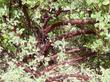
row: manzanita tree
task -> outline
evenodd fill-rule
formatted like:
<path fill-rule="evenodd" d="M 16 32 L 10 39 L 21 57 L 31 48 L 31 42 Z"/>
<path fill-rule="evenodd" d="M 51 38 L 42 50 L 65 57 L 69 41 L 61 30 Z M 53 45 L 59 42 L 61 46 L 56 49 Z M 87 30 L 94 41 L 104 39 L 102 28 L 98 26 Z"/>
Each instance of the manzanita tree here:
<path fill-rule="evenodd" d="M 109 38 L 110 34 L 109 32 L 110 28 L 110 1 L 108 0 L 0 0 L 0 59 L 1 67 L 6 73 L 0 74 L 2 75 L 1 77 L 4 81 L 9 82 L 13 82 L 14 80 L 10 76 L 8 80 L 4 79 L 5 76 L 11 73 L 14 74 L 18 74 L 16 79 L 20 79 L 16 81 L 21 82 L 27 81 L 23 78 L 26 78 L 26 76 L 28 76 L 29 82 L 39 81 L 46 82 L 51 82 L 55 81 L 62 82 L 67 80 L 68 82 L 77 80 L 89 82 L 90 78 L 87 74 L 84 75 L 79 72 L 75 73 L 72 69 L 77 68 L 73 66 L 80 64 L 85 63 L 85 65 L 90 67 L 96 69 L 96 72 L 101 74 L 100 66 L 103 66 L 104 68 L 108 68 L 110 63 L 110 58 L 109 54 L 110 48 L 110 40 L 109 42 L 110 36 Z M 68 74 L 63 72 L 67 70 Z M 17 72 L 13 72 L 12 69 L 15 71 L 19 71 Z M 12 70 L 7 72 L 6 71 L 6 70 Z M 3 65 L 7 65 L 5 66 L 3 68 Z M 14 67 L 10 66 L 14 65 Z M 68 67 L 71 69 L 67 69 Z M 23 77 L 21 76 L 19 75 L 23 75 Z M 44 80 L 42 79 L 45 78 Z"/>

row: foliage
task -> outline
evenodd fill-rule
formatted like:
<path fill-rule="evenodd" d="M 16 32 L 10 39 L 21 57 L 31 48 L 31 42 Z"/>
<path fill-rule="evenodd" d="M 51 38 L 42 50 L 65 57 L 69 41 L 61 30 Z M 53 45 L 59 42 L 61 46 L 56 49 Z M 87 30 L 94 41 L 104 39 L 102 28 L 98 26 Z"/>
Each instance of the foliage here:
<path fill-rule="evenodd" d="M 13 81 L 22 82 L 46 82 L 61 81 L 65 82 L 70 81 L 77 82 L 81 81 L 82 82 L 108 82 L 109 80 L 110 58 L 109 54 L 110 50 L 110 0 L 0 0 L 0 74 L 1 79 L 5 82 L 15 82 Z M 83 69 L 84 73 L 81 73 Z M 88 73 L 85 71 L 87 69 Z"/>

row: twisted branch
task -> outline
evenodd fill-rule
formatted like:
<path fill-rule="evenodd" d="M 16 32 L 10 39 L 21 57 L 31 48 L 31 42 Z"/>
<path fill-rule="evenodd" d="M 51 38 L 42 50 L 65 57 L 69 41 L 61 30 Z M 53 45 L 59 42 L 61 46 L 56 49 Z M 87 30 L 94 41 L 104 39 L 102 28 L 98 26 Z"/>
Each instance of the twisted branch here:
<path fill-rule="evenodd" d="M 78 19 L 73 19 L 66 21 L 64 20 L 60 21 L 46 27 L 46 29 L 44 29 L 44 31 L 46 34 L 53 30 L 57 27 L 63 25 L 68 25 L 70 23 L 72 25 L 81 25 L 94 24 L 96 23 L 96 21 L 92 19 L 82 19 L 84 20 Z"/>

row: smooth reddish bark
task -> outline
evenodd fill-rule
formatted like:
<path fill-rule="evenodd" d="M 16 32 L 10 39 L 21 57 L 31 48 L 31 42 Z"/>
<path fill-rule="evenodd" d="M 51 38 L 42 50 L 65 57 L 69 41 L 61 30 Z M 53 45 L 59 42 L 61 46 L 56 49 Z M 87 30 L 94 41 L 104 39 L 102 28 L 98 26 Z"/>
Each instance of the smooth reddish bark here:
<path fill-rule="evenodd" d="M 44 29 L 44 31 L 46 34 L 53 30 L 57 27 L 63 25 L 68 25 L 70 23 L 72 25 L 82 25 L 91 24 L 95 24 L 97 22 L 95 20 L 91 19 L 70 19 L 72 20 L 63 21 L 65 20 L 60 21 L 48 26 Z"/>
<path fill-rule="evenodd" d="M 57 36 L 56 35 L 56 40 L 66 39 L 71 38 L 75 36 L 81 35 L 84 34 L 82 35 L 87 34 L 92 34 L 96 35 L 96 32 L 93 30 L 76 30 L 78 31 L 74 31 L 67 33 Z"/>

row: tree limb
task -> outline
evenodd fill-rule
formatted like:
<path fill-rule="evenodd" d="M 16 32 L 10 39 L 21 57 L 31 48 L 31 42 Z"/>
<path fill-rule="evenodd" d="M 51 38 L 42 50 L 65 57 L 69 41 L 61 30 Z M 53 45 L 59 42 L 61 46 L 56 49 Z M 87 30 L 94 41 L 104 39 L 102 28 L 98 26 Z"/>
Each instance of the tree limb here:
<path fill-rule="evenodd" d="M 95 20 L 91 19 L 72 19 L 70 20 L 66 20 L 68 21 L 63 20 L 55 23 L 46 27 L 46 29 L 44 29 L 44 31 L 46 34 L 50 32 L 51 31 L 52 31 L 57 27 L 61 26 L 62 25 L 68 25 L 70 23 L 72 25 L 82 25 L 91 24 L 95 24 L 97 22 Z"/>
<path fill-rule="evenodd" d="M 64 38 L 65 39 L 72 38 L 72 37 L 84 34 L 91 34 L 96 35 L 96 32 L 93 30 L 76 30 L 78 31 L 74 31 L 67 33 L 57 36 L 56 37 L 55 41 L 56 40 L 60 40 Z"/>

